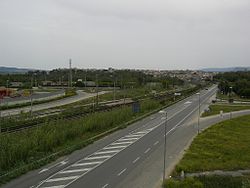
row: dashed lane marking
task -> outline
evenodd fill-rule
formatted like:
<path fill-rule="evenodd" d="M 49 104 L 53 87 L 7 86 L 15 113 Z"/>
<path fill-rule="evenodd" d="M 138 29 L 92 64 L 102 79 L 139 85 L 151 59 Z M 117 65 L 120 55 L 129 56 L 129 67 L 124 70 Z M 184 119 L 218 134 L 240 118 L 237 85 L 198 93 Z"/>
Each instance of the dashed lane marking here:
<path fill-rule="evenodd" d="M 127 169 L 126 168 L 124 169 L 120 172 L 116 175 L 119 176 L 123 174 Z"/>
<path fill-rule="evenodd" d="M 157 145 L 159 142 L 160 141 L 156 141 L 153 145 Z"/>
<path fill-rule="evenodd" d="M 104 188 L 108 187 L 109 184 L 105 184 L 102 188 Z"/>
<path fill-rule="evenodd" d="M 141 157 L 137 157 L 133 162 L 134 163 L 136 163 L 140 158 Z"/>
<path fill-rule="evenodd" d="M 146 154 L 147 153 L 152 149 L 150 148 L 148 148 L 144 153 Z"/>

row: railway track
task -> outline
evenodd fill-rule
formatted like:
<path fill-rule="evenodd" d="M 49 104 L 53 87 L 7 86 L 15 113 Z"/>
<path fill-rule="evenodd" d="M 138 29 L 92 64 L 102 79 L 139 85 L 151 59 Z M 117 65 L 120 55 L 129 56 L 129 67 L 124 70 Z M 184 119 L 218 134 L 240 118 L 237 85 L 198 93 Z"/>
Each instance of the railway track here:
<path fill-rule="evenodd" d="M 36 115 L 36 119 L 32 119 L 34 122 L 25 123 L 20 125 L 16 126 L 5 127 L 1 128 L 1 132 L 6 134 L 9 133 L 13 133 L 18 132 L 29 129 L 39 127 L 37 126 L 42 126 L 46 120 L 41 118 L 45 117 L 49 119 L 49 122 L 55 122 L 60 119 L 67 121 L 70 121 L 79 119 L 88 115 L 94 112 L 103 112 L 112 110 L 114 108 L 121 107 L 119 106 L 125 105 L 127 106 L 132 104 L 134 102 L 132 101 L 131 101 L 124 103 L 125 102 L 121 103 L 120 100 L 118 104 L 113 103 L 115 104 L 111 105 L 103 105 L 96 108 L 94 110 L 90 108 L 87 110 L 86 111 L 75 114 L 71 114 L 68 116 L 62 116 L 62 118 L 55 117 L 63 113 L 63 110 L 55 109 L 52 111 L 47 111 L 43 113 L 37 113 Z M 87 106 L 92 106 L 92 104 L 91 104 Z M 35 122 L 34 120 L 38 119 Z"/>
<path fill-rule="evenodd" d="M 99 112 L 103 111 L 103 112 L 111 110 L 114 108 L 119 107 L 125 105 L 131 105 L 136 101 L 134 101 L 130 99 L 123 99 L 114 101 L 99 102 L 100 106 L 98 108 L 92 109 L 93 103 L 86 104 L 82 105 L 78 105 L 72 108 L 74 109 L 84 107 L 90 107 L 87 111 L 74 114 L 70 114 L 69 116 L 63 116 L 63 114 L 64 110 L 60 109 L 51 109 L 41 113 L 37 112 L 36 115 L 37 120 L 41 122 L 31 122 L 24 124 L 26 123 L 16 126 L 12 126 L 5 128 L 1 128 L 1 132 L 4 133 L 13 133 L 22 131 L 40 126 L 44 124 L 45 120 L 38 119 L 43 117 L 50 118 L 48 122 L 54 122 L 58 120 L 58 115 L 62 115 L 62 119 L 66 121 L 69 121 L 76 120 L 85 116 L 86 116 L 91 113 L 95 112 Z M 148 98 L 154 98 L 154 99 L 163 101 L 163 100 L 167 99 L 171 100 L 173 93 L 171 92 L 164 92 L 166 93 L 161 93 L 156 95 L 146 96 L 144 96 L 144 98 L 139 99 L 139 101 L 145 100 L 145 97 Z"/>

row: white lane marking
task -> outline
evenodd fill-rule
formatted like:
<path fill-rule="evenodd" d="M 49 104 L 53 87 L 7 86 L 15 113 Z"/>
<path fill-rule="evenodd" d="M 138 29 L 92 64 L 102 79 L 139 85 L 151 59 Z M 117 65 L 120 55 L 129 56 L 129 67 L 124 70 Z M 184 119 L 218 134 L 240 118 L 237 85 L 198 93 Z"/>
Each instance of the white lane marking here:
<path fill-rule="evenodd" d="M 198 109 L 198 107 L 195 107 L 197 108 L 193 108 L 195 109 L 193 110 L 186 116 L 177 124 L 171 129 L 166 133 L 166 136 L 171 132 L 177 128 L 182 122 L 186 120 L 186 118 L 188 118 L 194 111 Z"/>
<path fill-rule="evenodd" d="M 115 146 L 111 147 L 107 147 L 103 148 L 104 150 L 113 149 L 118 149 L 128 147 L 126 146 Z"/>
<path fill-rule="evenodd" d="M 64 185 L 59 185 L 55 186 L 43 187 L 44 188 L 62 188 L 66 186 Z"/>
<path fill-rule="evenodd" d="M 62 161 L 51 166 L 47 168 L 45 168 L 40 171 L 39 170 L 39 174 L 40 174 L 49 170 L 59 165 L 60 166 L 61 166 L 67 163 L 68 158 L 67 158 Z"/>
<path fill-rule="evenodd" d="M 137 157 L 133 162 L 134 163 L 136 163 L 140 158 L 141 157 Z"/>
<path fill-rule="evenodd" d="M 85 158 L 85 160 L 91 160 L 100 159 L 104 159 L 112 157 L 112 155 L 105 155 L 103 156 L 89 157 Z"/>
<path fill-rule="evenodd" d="M 102 188 L 106 188 L 109 184 L 105 184 Z"/>
<path fill-rule="evenodd" d="M 86 172 L 92 169 L 93 168 L 84 168 L 82 169 L 77 169 L 71 170 L 67 170 L 59 172 L 59 174 L 73 173 L 78 172 Z"/>
<path fill-rule="evenodd" d="M 191 104 L 193 102 L 188 101 L 183 104 Z"/>
<path fill-rule="evenodd" d="M 126 138 L 122 139 L 117 140 L 119 141 L 126 141 L 137 140 L 139 138 Z"/>
<path fill-rule="evenodd" d="M 38 172 L 40 174 L 49 170 L 48 168 L 44 168 L 46 169 L 42 169 L 42 170 Z"/>
<path fill-rule="evenodd" d="M 95 153 L 96 154 L 103 154 L 116 153 L 120 151 L 121 150 L 110 150 L 106 151 L 103 151 Z"/>
<path fill-rule="evenodd" d="M 133 135 L 129 135 L 125 136 L 125 138 L 138 137 L 139 138 L 143 135 L 138 134 L 140 135 L 131 134 Z"/>
<path fill-rule="evenodd" d="M 160 141 L 156 141 L 153 145 L 157 145 L 159 142 Z"/>
<path fill-rule="evenodd" d="M 150 132 L 144 132 L 140 131 L 140 133 L 139 132 L 135 132 L 141 128 L 138 128 L 134 130 L 129 134 L 140 134 L 143 137 L 144 136 L 148 134 Z M 42 184 L 48 180 L 56 175 L 58 173 L 56 173 L 52 175 L 46 179 L 40 182 L 38 186 L 36 187 L 41 187 Z M 169 120 L 173 118 L 174 116 L 182 111 L 183 111 L 189 106 L 185 106 L 183 109 L 169 117 Z M 66 185 L 65 186 L 65 187 L 69 185 L 75 181 L 79 178 L 85 175 L 85 173 L 81 175 L 78 178 L 71 181 Z M 93 169 L 98 167 L 99 166 L 107 160 L 110 158 L 108 158 L 102 161 L 94 167 L 93 168 Z M 165 122 L 162 122 L 152 128 L 151 130 L 153 130 L 157 128 L 163 124 Z M 135 142 L 131 142 L 131 143 L 125 146 L 121 151 L 125 149 L 127 147 L 134 143 Z M 176 126 L 167 133 L 168 134 L 172 130 L 178 126 L 178 123 L 177 126 Z M 71 167 L 72 166 L 69 166 L 63 169 L 64 170 Z M 78 161 L 75 163 L 82 161 L 86 159 L 82 159 Z M 111 158 L 115 156 L 117 154 L 113 155 L 112 156 Z M 189 115 L 195 110 L 197 109 L 194 109 Z M 108 147 L 112 145 L 111 143 L 110 145 L 106 146 Z M 182 120 L 184 121 L 186 118 L 186 117 Z M 103 148 L 98 151 L 105 149 Z M 183 122 L 182 121 L 180 122 L 179 123 L 179 124 Z M 202 101 L 201 104 L 203 103 Z M 150 123 L 152 122 L 147 122 Z"/>
<path fill-rule="evenodd" d="M 123 174 L 127 169 L 126 168 L 124 169 L 120 172 L 116 175 L 119 176 Z"/>
<path fill-rule="evenodd" d="M 132 135 L 135 136 L 141 137 L 145 135 L 144 133 L 132 133 L 134 134 L 128 134 L 132 136 Z"/>
<path fill-rule="evenodd" d="M 133 142 L 119 142 L 115 141 L 117 142 L 111 144 L 112 146 L 115 145 L 124 145 L 128 144 L 128 145 L 132 143 L 135 143 Z"/>
<path fill-rule="evenodd" d="M 68 163 L 68 159 L 61 161 L 59 167 L 60 167 Z"/>
<path fill-rule="evenodd" d="M 139 131 L 141 132 L 136 132 L 140 134 L 140 133 L 143 134 L 147 134 L 149 132 L 147 131 Z"/>
<path fill-rule="evenodd" d="M 92 165 L 99 164 L 102 162 L 100 161 L 96 162 L 92 162 L 80 163 L 73 164 L 72 167 L 83 166 Z"/>
<path fill-rule="evenodd" d="M 55 178 L 46 180 L 45 182 L 53 182 L 62 181 L 76 179 L 80 176 L 69 176 L 69 177 Z"/>
<path fill-rule="evenodd" d="M 150 148 L 148 148 L 144 153 L 146 154 L 147 153 L 152 149 Z"/>

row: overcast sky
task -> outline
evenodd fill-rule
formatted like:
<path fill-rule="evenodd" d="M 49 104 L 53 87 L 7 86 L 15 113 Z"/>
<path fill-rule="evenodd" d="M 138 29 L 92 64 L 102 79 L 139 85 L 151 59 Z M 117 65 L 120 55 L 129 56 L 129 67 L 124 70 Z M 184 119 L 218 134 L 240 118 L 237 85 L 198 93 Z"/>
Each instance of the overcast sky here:
<path fill-rule="evenodd" d="M 196 69 L 208 67 L 250 66 L 250 0 L 0 0 L 0 66 L 11 66 L 46 69 L 68 67 L 68 59 L 72 58 L 73 67 L 84 68 L 106 68 L 110 67 L 119 68 L 170 69 Z"/>

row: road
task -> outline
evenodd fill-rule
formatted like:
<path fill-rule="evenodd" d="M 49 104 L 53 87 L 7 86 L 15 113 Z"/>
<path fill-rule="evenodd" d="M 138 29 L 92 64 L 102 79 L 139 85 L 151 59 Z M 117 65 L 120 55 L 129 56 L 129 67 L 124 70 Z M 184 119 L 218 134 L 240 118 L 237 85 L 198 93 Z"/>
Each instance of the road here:
<path fill-rule="evenodd" d="M 88 93 L 78 90 L 77 93 L 77 95 L 58 100 L 53 101 L 46 103 L 34 105 L 32 107 L 32 111 L 36 111 L 43 110 L 55 107 L 61 106 L 72 103 L 82 100 L 92 97 L 96 95 L 95 93 Z M 30 105 L 26 107 L 16 108 L 15 109 L 3 110 L 1 112 L 1 117 L 20 114 L 22 112 L 29 112 L 31 109 Z M 102 91 L 97 94 L 101 95 L 105 93 L 107 93 L 107 91 Z"/>
<path fill-rule="evenodd" d="M 161 182 L 163 163 L 164 131 L 165 119 L 163 114 L 156 113 L 123 129 L 103 138 L 93 144 L 60 159 L 40 169 L 28 173 L 12 181 L 4 186 L 4 188 L 19 187 L 42 187 L 61 188 L 66 187 L 75 188 L 79 187 L 94 188 L 106 188 L 111 187 L 116 188 L 131 188 L 136 187 L 146 188 L 159 187 Z M 183 152 L 197 132 L 198 95 L 194 95 L 185 99 L 166 109 L 168 113 L 167 134 L 167 156 L 166 171 L 167 175 L 179 159 Z M 208 90 L 200 91 L 201 103 L 201 109 L 207 108 L 212 96 L 216 93 L 216 87 L 214 86 Z M 215 122 L 210 119 L 206 121 L 201 121 L 201 126 L 205 125 L 205 122 Z"/>
<path fill-rule="evenodd" d="M 64 95 L 65 94 L 65 90 L 63 89 L 59 90 L 58 90 L 51 92 L 34 92 L 32 96 L 33 100 L 35 101 L 48 100 L 56 98 Z M 0 105 L 12 105 L 19 104 L 23 103 L 30 102 L 30 97 L 28 96 L 19 96 L 21 97 L 16 97 L 12 98 L 10 97 L 2 99 L 1 98 L 1 103 Z"/>

